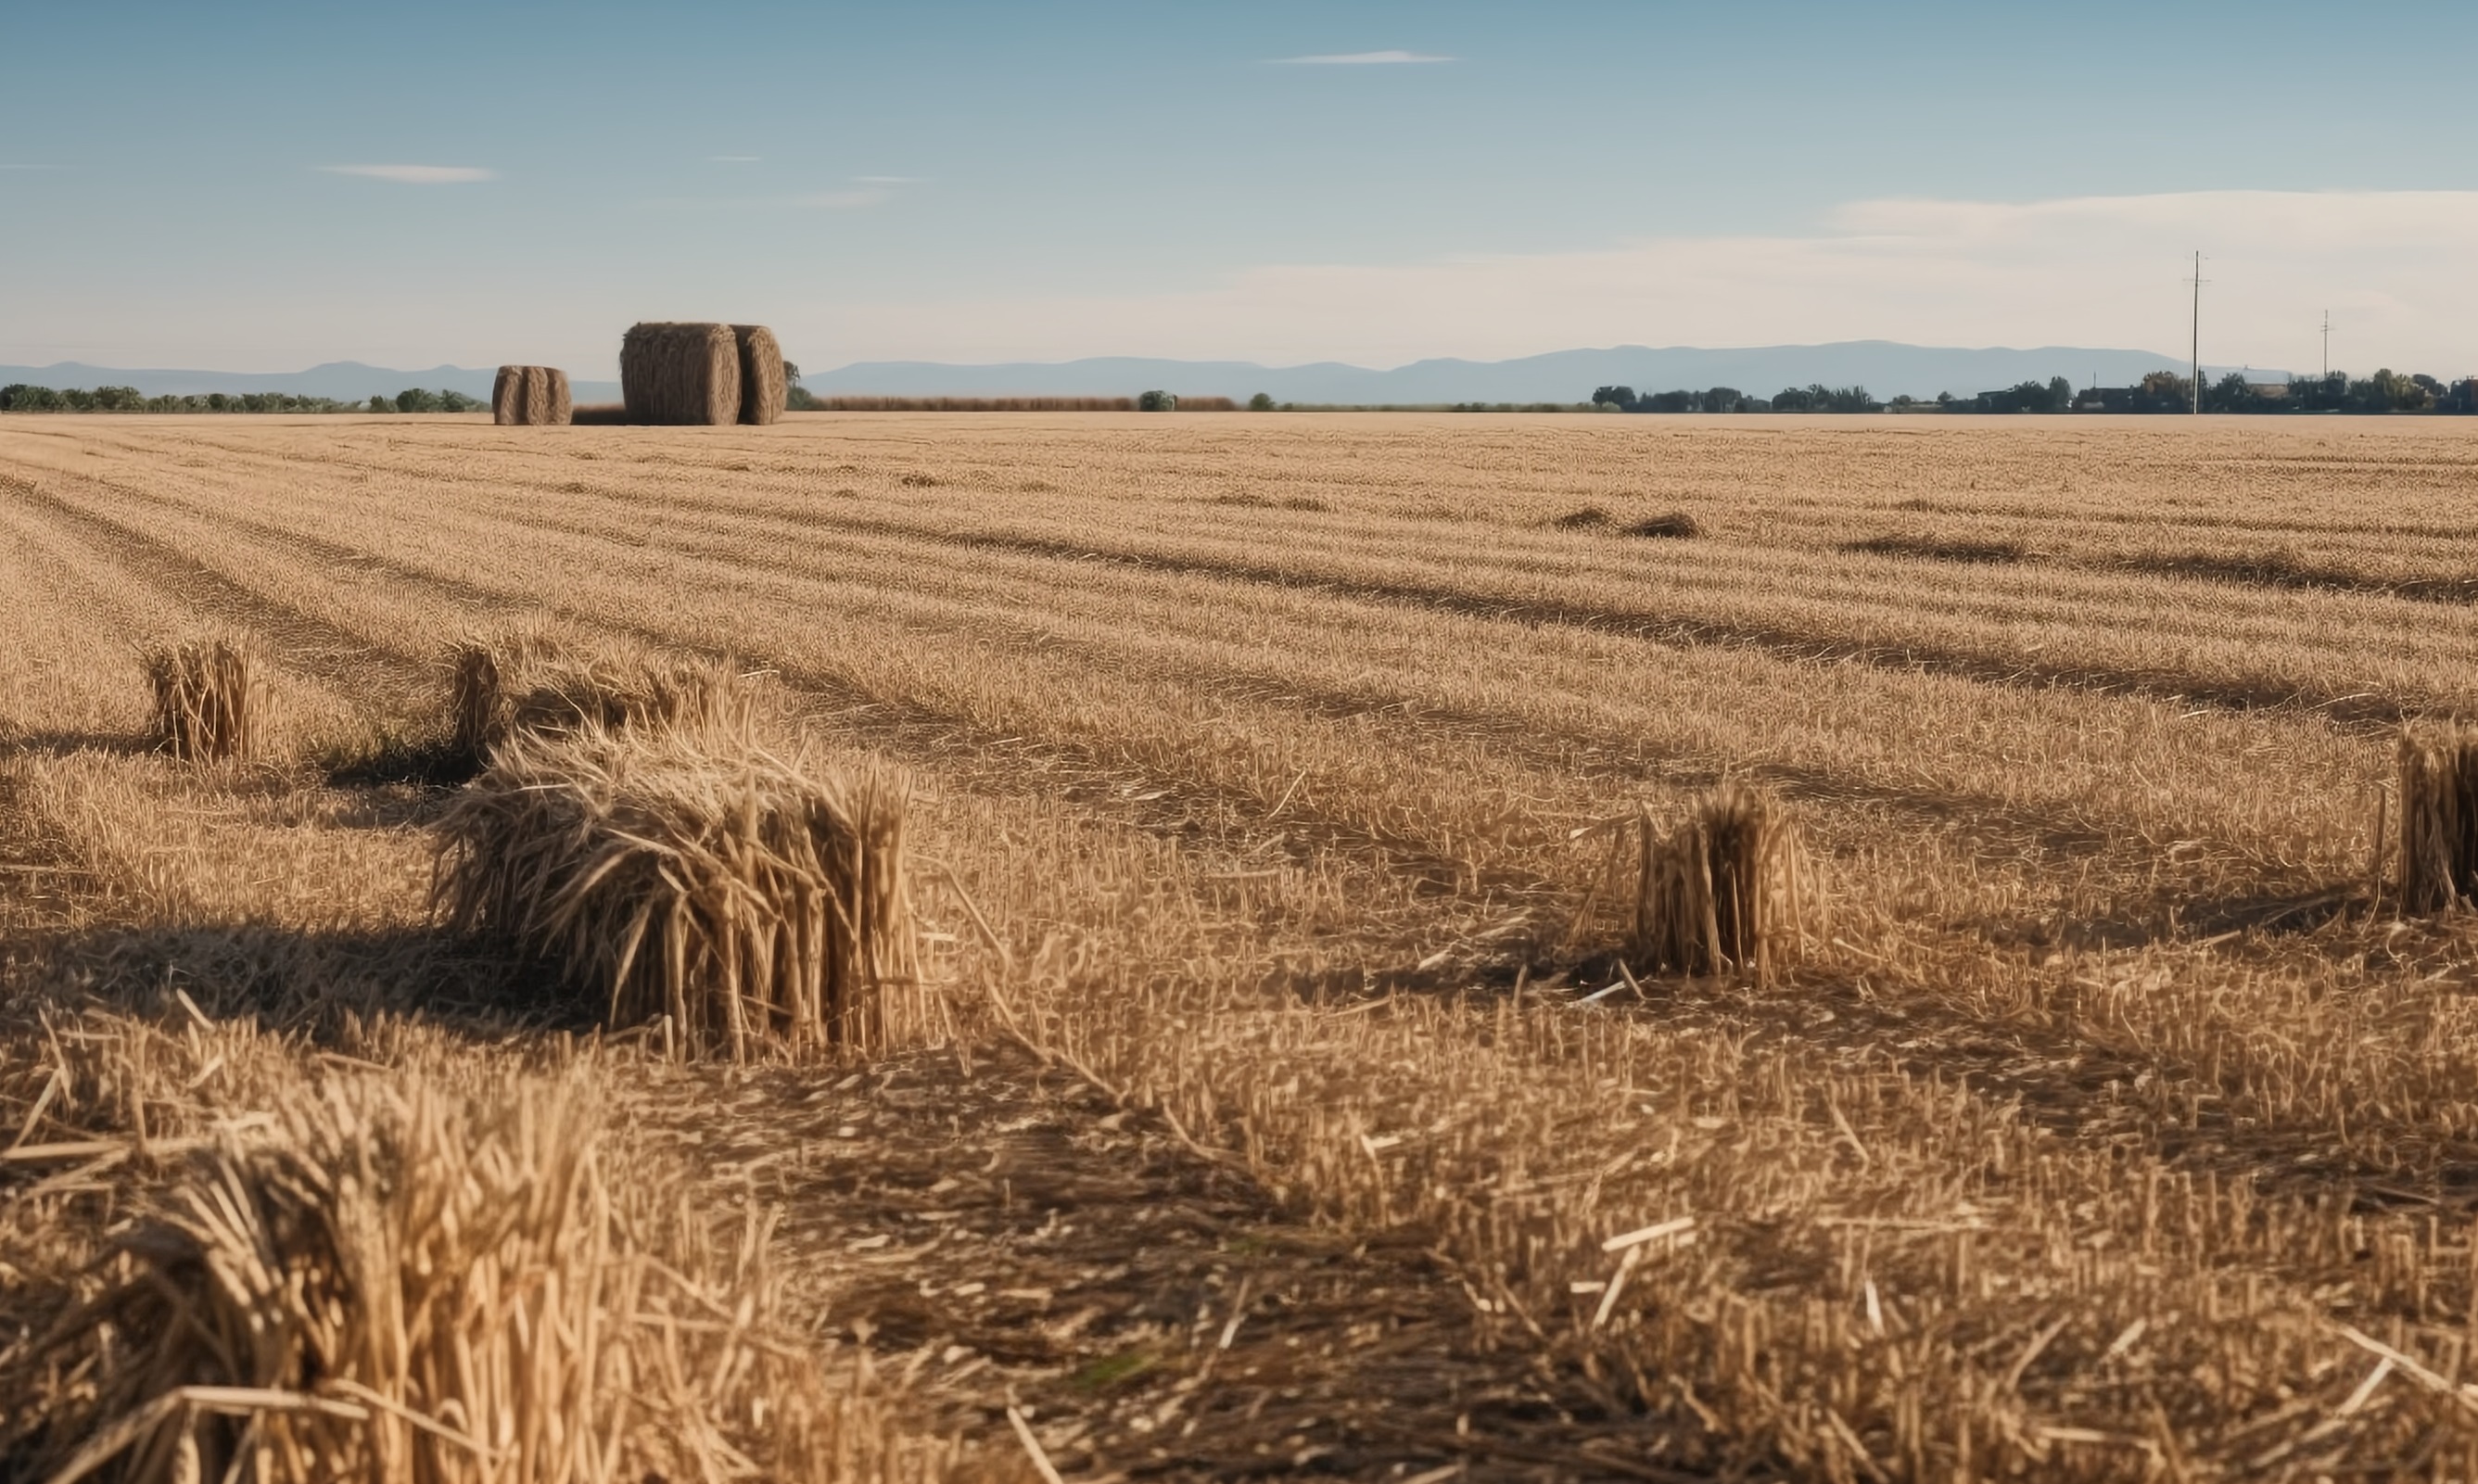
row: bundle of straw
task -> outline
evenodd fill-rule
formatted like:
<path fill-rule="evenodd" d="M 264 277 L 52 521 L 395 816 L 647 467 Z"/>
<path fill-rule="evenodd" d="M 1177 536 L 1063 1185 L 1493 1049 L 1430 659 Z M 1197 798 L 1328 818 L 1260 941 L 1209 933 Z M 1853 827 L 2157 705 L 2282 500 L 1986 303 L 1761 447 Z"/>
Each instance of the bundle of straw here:
<path fill-rule="evenodd" d="M 535 1092 L 478 1112 L 418 1084 L 408 1094 L 364 1081 L 281 1108 L 274 1133 L 245 1144 L 233 1135 L 205 1154 L 154 1215 L 119 1243 L 129 1277 L 85 1317 L 118 1333 L 98 1374 L 94 1425 L 54 1477 L 73 1478 L 103 1468 L 124 1480 L 543 1480 L 594 1477 L 630 1402 L 605 1350 L 621 1348 L 610 1316 L 627 1307 L 590 1110 L 572 1092 Z"/>
<path fill-rule="evenodd" d="M 822 776 L 748 743 L 677 725 L 613 731 L 592 720 L 569 732 L 514 732 L 496 746 L 491 767 L 462 792 L 442 821 L 434 890 L 436 909 L 456 928 L 500 935 L 530 955 L 558 965 L 569 985 L 601 1000 L 614 1026 L 665 1022 L 688 1048 L 747 1060 L 772 1047 L 798 1055 L 835 1048 L 868 1053 L 944 1030 L 943 1005 L 922 991 L 903 856 L 907 785 L 887 775 Z"/>
<path fill-rule="evenodd" d="M 153 645 L 140 658 L 153 692 L 153 736 L 158 745 L 185 762 L 247 760 L 258 751 L 264 694 L 254 678 L 249 651 L 239 641 L 220 638 Z"/>
<path fill-rule="evenodd" d="M 689 322 L 640 322 L 625 333 L 620 353 L 622 390 L 628 420 L 640 424 L 723 425 L 740 421 L 742 408 L 741 349 L 733 328 L 727 324 Z"/>
<path fill-rule="evenodd" d="M 776 422 L 786 408 L 789 383 L 779 343 L 769 328 L 761 325 L 732 325 L 738 347 L 741 384 L 740 423 L 765 426 Z"/>
<path fill-rule="evenodd" d="M 2438 913 L 2478 896 L 2478 728 L 2455 726 L 2404 730 L 2398 745 L 2399 780 L 2398 883 L 2404 909 L 2418 913 Z"/>
<path fill-rule="evenodd" d="M 1763 982 L 1783 967 L 1822 906 L 1814 868 L 1806 856 L 1795 823 L 1776 801 L 1758 791 L 1731 782 L 1705 796 L 1674 832 L 1660 833 L 1647 805 L 1639 814 L 1635 832 L 1640 844 L 1629 934 L 1629 951 L 1653 970 L 1692 975 L 1743 974 Z"/>
<path fill-rule="evenodd" d="M 498 368 L 492 399 L 494 424 L 505 426 L 531 425 L 566 425 L 571 421 L 573 407 L 570 387 L 565 371 L 557 367 L 503 365 Z"/>
<path fill-rule="evenodd" d="M 759 722 L 758 695 L 732 666 L 719 661 L 674 658 L 638 651 L 579 653 L 536 631 L 519 631 L 493 638 L 468 637 L 450 645 L 445 662 L 448 677 L 451 756 L 475 769 L 487 765 L 494 748 L 514 732 L 569 732 L 591 724 L 615 731 L 637 727 L 686 727 L 721 736 L 747 737 Z"/>

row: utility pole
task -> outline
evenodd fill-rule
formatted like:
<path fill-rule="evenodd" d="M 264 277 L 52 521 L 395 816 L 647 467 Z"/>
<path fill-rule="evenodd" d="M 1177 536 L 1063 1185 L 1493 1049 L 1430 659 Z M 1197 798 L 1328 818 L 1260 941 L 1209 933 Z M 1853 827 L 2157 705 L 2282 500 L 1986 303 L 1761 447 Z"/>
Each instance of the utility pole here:
<path fill-rule="evenodd" d="M 2191 340 L 2191 413 L 2199 416 L 2202 385 L 2199 366 L 2199 304 L 2200 289 L 2205 282 L 2200 275 L 2201 254 L 2197 250 L 2194 254 L 2194 273 L 2190 281 L 2193 287 Z"/>
<path fill-rule="evenodd" d="M 2324 379 L 2328 381 L 2330 373 L 2329 359 L 2329 340 L 2331 330 L 2329 313 L 2327 309 L 2323 314 L 2322 333 L 2322 374 Z"/>

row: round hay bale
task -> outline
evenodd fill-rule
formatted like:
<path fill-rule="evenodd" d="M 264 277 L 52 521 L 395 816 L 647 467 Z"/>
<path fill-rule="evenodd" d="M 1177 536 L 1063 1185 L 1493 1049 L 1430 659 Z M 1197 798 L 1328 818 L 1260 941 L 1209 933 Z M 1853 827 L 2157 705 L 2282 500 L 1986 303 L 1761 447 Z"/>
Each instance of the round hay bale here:
<path fill-rule="evenodd" d="M 665 425 L 728 425 L 740 420 L 742 397 L 739 340 L 731 326 L 720 323 L 683 322 L 640 322 L 624 334 L 620 357 L 622 392 L 629 422 Z"/>
<path fill-rule="evenodd" d="M 767 425 L 776 422 L 785 409 L 788 397 L 788 379 L 779 344 L 770 328 L 760 325 L 732 325 L 738 349 L 741 382 L 741 401 L 738 420 L 743 424 Z"/>
<path fill-rule="evenodd" d="M 543 366 L 502 365 L 497 370 L 492 400 L 494 424 L 505 426 L 537 425 L 567 425 L 572 418 L 572 401 L 569 379 L 562 368 Z"/>

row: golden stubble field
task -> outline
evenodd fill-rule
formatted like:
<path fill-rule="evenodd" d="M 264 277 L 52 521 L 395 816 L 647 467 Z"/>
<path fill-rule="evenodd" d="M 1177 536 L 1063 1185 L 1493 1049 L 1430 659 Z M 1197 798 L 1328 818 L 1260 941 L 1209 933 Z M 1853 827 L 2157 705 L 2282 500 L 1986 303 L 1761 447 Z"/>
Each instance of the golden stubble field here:
<path fill-rule="evenodd" d="M 453 1384 L 458 1406 L 186 1394 L 164 1406 L 233 1428 L 330 1430 L 383 1476 L 496 1478 L 1235 1478 L 1302 1473 L 1381 1479 L 2471 1476 L 2478 1469 L 2478 1032 L 2468 924 L 2399 918 L 2378 888 L 2376 823 L 2402 722 L 2478 711 L 2478 423 L 2395 421 L 1201 415 L 795 416 L 770 429 L 498 429 L 462 418 L 8 417 L 0 435 L 0 1476 L 38 1476 L 187 1377 L 115 1370 L 113 1345 L 183 1321 L 104 1296 L 156 1231 L 206 1222 L 200 1160 L 261 1139 L 322 1147 L 362 1126 L 421 1129 L 476 1213 L 555 1184 L 626 1232 L 627 1260 L 574 1259 L 554 1220 L 448 1241 L 435 1212 L 388 1238 L 482 1263 L 517 1331 L 599 1325 L 605 1353 Z M 439 723 L 445 644 L 520 621 L 577 644 L 727 657 L 780 690 L 815 755 L 909 774 L 924 964 L 957 1029 L 940 1044 L 870 1062 L 722 1067 L 567 1020 L 529 998 L 527 972 L 433 923 L 432 832 L 449 792 L 369 764 Z M 1830 884 L 1831 919 L 1767 985 L 1632 976 L 1592 894 L 1609 848 L 1589 827 L 1646 804 L 1662 818 L 1720 780 L 1754 783 L 1793 807 Z M 218 631 L 268 658 L 269 760 L 199 768 L 149 752 L 139 643 Z M 192 1477 L 169 1443 L 97 1460 L 145 1477 Z M 1692 540 L 1628 534 L 1670 513 L 1693 517 Z"/>

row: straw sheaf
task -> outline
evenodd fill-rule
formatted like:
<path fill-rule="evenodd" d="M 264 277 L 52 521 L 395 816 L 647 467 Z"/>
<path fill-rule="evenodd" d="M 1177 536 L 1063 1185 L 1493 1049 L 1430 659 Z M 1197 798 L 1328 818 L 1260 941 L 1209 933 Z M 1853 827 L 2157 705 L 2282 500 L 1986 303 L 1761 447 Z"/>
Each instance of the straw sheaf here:
<path fill-rule="evenodd" d="M 1794 819 L 1767 793 L 1731 783 L 1706 795 L 1673 831 L 1661 833 L 1648 806 L 1639 813 L 1633 832 L 1637 844 L 1628 951 L 1652 971 L 1692 975 L 1740 974 L 1765 982 L 1786 966 L 1809 932 L 1821 928 L 1821 895 L 1814 867 L 1806 854 Z"/>
<path fill-rule="evenodd" d="M 2404 731 L 2399 743 L 2398 884 L 2404 908 L 2414 913 L 2439 913 L 2478 897 L 2478 728 L 2458 726 Z"/>
<path fill-rule="evenodd" d="M 260 751 L 265 696 L 249 648 L 236 641 L 218 638 L 160 644 L 143 651 L 141 661 L 153 692 L 151 734 L 158 747 L 187 762 L 247 761 Z"/>
<path fill-rule="evenodd" d="M 576 653 L 539 632 L 520 632 L 489 639 L 475 637 L 457 641 L 447 652 L 452 755 L 476 768 L 486 765 L 498 744 L 517 732 L 565 732 L 592 725 L 614 731 L 645 726 L 686 727 L 719 736 L 747 738 L 761 725 L 764 710 L 757 690 L 731 666 L 718 661 L 632 653 Z"/>
<path fill-rule="evenodd" d="M 885 1405 L 837 1382 L 780 1335 L 761 1254 L 744 1247 L 721 1288 L 710 1237 L 670 1200 L 677 1176 L 634 1165 L 620 1182 L 589 1084 L 579 1075 L 469 1097 L 420 1078 L 345 1078 L 301 1090 L 253 1133 L 229 1129 L 190 1156 L 98 1269 L 103 1290 L 18 1343 L 16 1376 L 56 1391 L 46 1423 L 16 1434 L 0 1474 L 164 1484 L 242 1478 L 265 1483 L 555 1484 L 619 1478 L 749 1477 L 753 1444 L 775 1476 L 891 1484 L 962 1477 L 952 1448 L 913 1443 L 893 1429 Z M 759 1419 L 761 1436 L 727 1437 L 719 1423 Z"/>
<path fill-rule="evenodd" d="M 539 425 L 567 425 L 571 421 L 573 407 L 570 388 L 566 372 L 558 367 L 504 365 L 498 368 L 492 398 L 494 424 L 505 426 Z"/>
<path fill-rule="evenodd" d="M 779 344 L 770 328 L 760 325 L 732 325 L 739 355 L 741 396 L 739 421 L 744 424 L 766 425 L 777 422 L 786 407 L 789 383 Z"/>
<path fill-rule="evenodd" d="M 729 324 L 690 322 L 642 322 L 625 332 L 620 354 L 622 391 L 629 422 L 670 425 L 726 425 L 742 420 L 741 351 L 738 338 Z"/>
<path fill-rule="evenodd" d="M 677 725 L 614 731 L 593 721 L 561 733 L 514 732 L 496 747 L 492 767 L 460 794 L 442 823 L 434 893 L 438 913 L 458 929 L 499 936 L 558 968 L 570 986 L 598 999 L 615 1026 L 665 1023 L 677 1047 L 745 1060 L 771 1052 L 875 1051 L 943 1032 L 944 1006 L 921 987 L 903 849 L 908 785 L 892 775 L 823 776 L 746 742 Z"/>

